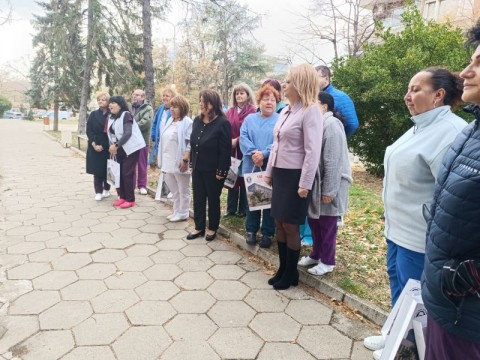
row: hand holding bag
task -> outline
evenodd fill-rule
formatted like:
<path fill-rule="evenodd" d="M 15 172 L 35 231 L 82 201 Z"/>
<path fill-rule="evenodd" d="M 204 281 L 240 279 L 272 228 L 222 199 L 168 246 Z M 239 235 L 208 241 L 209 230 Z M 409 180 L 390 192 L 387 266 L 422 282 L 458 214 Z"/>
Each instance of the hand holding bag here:
<path fill-rule="evenodd" d="M 116 160 L 116 156 L 114 155 L 107 159 L 107 181 L 108 183 L 116 188 L 120 188 L 120 165 Z"/>

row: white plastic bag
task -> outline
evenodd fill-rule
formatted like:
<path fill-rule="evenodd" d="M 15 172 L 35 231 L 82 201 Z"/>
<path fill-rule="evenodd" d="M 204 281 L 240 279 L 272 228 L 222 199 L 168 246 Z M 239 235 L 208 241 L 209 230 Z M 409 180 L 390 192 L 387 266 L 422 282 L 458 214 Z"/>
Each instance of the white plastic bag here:
<path fill-rule="evenodd" d="M 116 160 L 116 156 L 114 155 L 109 159 L 107 159 L 107 181 L 108 183 L 116 188 L 120 188 L 120 165 Z"/>

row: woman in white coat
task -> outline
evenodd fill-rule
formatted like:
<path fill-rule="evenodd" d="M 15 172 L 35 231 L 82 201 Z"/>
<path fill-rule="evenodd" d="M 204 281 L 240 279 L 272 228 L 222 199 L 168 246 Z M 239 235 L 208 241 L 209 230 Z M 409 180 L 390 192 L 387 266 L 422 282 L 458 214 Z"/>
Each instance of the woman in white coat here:
<path fill-rule="evenodd" d="M 191 173 L 187 171 L 189 167 L 190 155 L 190 138 L 192 127 L 192 121 L 187 115 L 189 111 L 189 103 L 185 97 L 177 95 L 170 100 L 170 106 L 171 116 L 167 121 L 159 139 L 157 161 L 160 169 L 161 167 L 165 182 L 172 194 L 173 208 L 173 213 L 166 218 L 172 222 L 185 221 L 189 216 L 190 193 L 189 186 Z"/>

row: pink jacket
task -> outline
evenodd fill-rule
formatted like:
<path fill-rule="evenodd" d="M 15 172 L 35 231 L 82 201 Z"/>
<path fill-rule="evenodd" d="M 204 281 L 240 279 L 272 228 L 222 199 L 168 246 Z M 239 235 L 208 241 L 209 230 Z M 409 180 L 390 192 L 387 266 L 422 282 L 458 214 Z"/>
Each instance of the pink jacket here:
<path fill-rule="evenodd" d="M 315 104 L 305 108 L 299 102 L 292 107 L 289 106 L 282 110 L 280 117 L 275 126 L 274 131 L 274 141 L 266 169 L 266 176 L 271 177 L 273 167 L 288 169 L 302 169 L 301 178 L 298 186 L 306 189 L 311 190 L 320 158 L 322 145 L 323 123 L 323 118 L 319 106 Z"/>

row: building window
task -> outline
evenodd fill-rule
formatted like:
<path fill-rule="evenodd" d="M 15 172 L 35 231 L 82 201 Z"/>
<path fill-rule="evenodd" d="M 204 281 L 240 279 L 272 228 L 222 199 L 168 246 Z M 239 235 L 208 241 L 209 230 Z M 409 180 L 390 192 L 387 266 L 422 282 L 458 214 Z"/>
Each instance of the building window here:
<path fill-rule="evenodd" d="M 434 19 L 436 19 L 436 1 L 427 1 L 429 2 L 425 2 L 424 13 L 424 18 L 429 20 Z"/>

